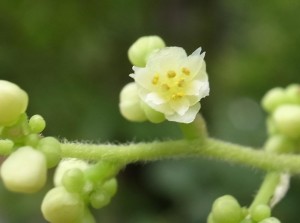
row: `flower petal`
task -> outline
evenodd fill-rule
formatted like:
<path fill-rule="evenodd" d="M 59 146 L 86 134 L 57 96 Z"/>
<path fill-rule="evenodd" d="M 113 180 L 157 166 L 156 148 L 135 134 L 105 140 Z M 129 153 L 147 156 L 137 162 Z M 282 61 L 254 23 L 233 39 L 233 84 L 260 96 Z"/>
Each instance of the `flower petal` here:
<path fill-rule="evenodd" d="M 200 109 L 200 103 L 198 103 L 189 108 L 187 112 L 183 115 L 182 116 L 177 113 L 175 113 L 171 115 L 166 115 L 166 119 L 170 121 L 173 121 L 183 123 L 191 123 L 195 118 L 197 114 Z"/>

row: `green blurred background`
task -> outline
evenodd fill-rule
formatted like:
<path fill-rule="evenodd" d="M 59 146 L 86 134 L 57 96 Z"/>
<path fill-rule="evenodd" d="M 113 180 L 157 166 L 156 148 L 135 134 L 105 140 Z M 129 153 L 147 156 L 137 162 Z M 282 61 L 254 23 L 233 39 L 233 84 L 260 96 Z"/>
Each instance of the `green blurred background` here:
<path fill-rule="evenodd" d="M 265 116 L 259 105 L 260 99 L 267 90 L 275 86 L 285 86 L 292 82 L 299 82 L 300 17 L 299 19 L 300 1 L 295 0 L 251 1 L 218 0 L 206 1 L 167 0 L 163 1 L 115 0 L 64 1 L 2 0 L 0 4 L 0 78 L 17 83 L 30 94 L 29 115 L 40 114 L 46 119 L 48 124 L 45 134 L 73 140 L 82 140 L 90 142 L 107 142 L 150 141 L 154 139 L 179 138 L 180 134 L 178 127 L 173 123 L 158 125 L 148 123 L 138 124 L 128 122 L 121 117 L 118 110 L 118 100 L 120 89 L 131 80 L 128 75 L 131 71 L 131 66 L 127 58 L 127 48 L 140 36 L 157 34 L 164 38 L 168 46 L 174 45 L 184 47 L 189 54 L 200 45 L 206 52 L 206 58 L 211 87 L 211 95 L 202 101 L 202 112 L 207 121 L 211 136 L 234 142 L 257 147 L 262 145 L 266 137 L 264 120 Z M 230 194 L 236 196 L 242 205 L 249 205 L 264 174 L 260 171 L 215 161 L 214 160 L 196 159 L 164 161 L 148 164 L 142 163 L 128 166 L 118 177 L 120 186 L 118 193 L 110 205 L 96 212 L 97 222 L 115 223 L 205 223 L 212 203 L 219 195 Z M 35 195 L 21 195 L 9 193 L 0 185 L 0 223 L 31 223 L 44 222 L 40 212 L 40 204 L 43 196 L 52 184 L 49 176 L 49 185 L 45 190 Z M 291 188 L 286 198 L 274 210 L 273 214 L 284 222 L 298 222 L 300 199 L 300 180 L 297 176 L 292 179 Z"/>

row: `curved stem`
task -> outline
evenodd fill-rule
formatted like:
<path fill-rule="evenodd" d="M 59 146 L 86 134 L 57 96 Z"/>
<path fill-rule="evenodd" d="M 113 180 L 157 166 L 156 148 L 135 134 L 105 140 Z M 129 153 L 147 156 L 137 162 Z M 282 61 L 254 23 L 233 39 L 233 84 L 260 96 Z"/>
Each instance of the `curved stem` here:
<path fill-rule="evenodd" d="M 270 200 L 274 194 L 276 188 L 280 181 L 280 176 L 282 175 L 278 172 L 271 172 L 267 173 L 261 186 L 259 190 L 256 195 L 256 196 L 249 209 L 250 211 L 258 205 L 260 204 L 264 204 L 268 205 L 270 201 Z"/>
<path fill-rule="evenodd" d="M 254 167 L 269 171 L 275 171 L 295 173 L 300 173 L 300 155 L 282 154 L 273 154 L 260 150 L 256 150 L 252 148 L 238 145 L 210 138 L 204 140 L 200 139 L 194 140 L 182 140 L 158 142 L 118 145 L 102 144 L 98 145 L 92 144 L 68 143 L 62 143 L 62 156 L 92 160 L 111 160 L 129 163 L 140 161 L 152 161 L 164 159 L 188 157 L 203 157 L 216 159 L 226 161 L 232 163 L 240 164 Z"/>

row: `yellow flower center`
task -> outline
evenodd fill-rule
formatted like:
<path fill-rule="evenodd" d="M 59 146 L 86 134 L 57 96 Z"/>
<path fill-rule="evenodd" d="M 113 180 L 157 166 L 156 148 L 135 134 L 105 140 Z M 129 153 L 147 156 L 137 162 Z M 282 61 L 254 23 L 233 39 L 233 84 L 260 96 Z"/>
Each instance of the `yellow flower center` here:
<path fill-rule="evenodd" d="M 160 73 L 155 73 L 153 76 L 152 80 L 152 84 L 158 87 L 158 91 L 163 97 L 168 99 L 171 100 L 175 100 L 180 99 L 185 96 L 184 87 L 186 82 L 186 78 L 191 74 L 190 70 L 186 67 L 182 67 L 180 71 L 178 72 L 177 72 L 173 70 L 169 70 L 163 75 L 158 74 Z"/>

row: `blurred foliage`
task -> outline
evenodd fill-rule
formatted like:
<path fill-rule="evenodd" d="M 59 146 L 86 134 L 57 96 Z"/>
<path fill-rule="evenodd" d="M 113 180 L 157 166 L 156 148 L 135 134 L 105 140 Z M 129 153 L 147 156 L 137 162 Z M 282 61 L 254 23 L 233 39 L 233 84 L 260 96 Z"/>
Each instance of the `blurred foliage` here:
<path fill-rule="evenodd" d="M 71 140 L 85 140 L 91 142 L 100 142 L 107 141 L 116 142 L 137 141 L 180 137 L 180 133 L 175 124 L 167 123 L 161 125 L 129 123 L 121 117 L 118 111 L 118 94 L 123 85 L 132 80 L 127 76 L 132 70 L 127 58 L 127 50 L 131 43 L 143 35 L 157 34 L 163 37 L 168 45 L 176 45 L 184 47 L 189 53 L 201 45 L 205 52 L 211 87 L 211 95 L 202 101 L 202 112 L 207 120 L 211 136 L 243 144 L 260 147 L 266 137 L 264 120 L 265 116 L 259 104 L 260 99 L 267 90 L 275 86 L 285 86 L 290 83 L 300 81 L 299 71 L 300 67 L 299 58 L 300 38 L 299 19 L 300 2 L 295 0 L 253 1 L 217 1 L 202 1 L 168 0 L 162 1 L 114 0 L 66 1 L 2 0 L 0 6 L 0 78 L 15 82 L 28 92 L 30 96 L 29 114 L 41 114 L 47 121 L 46 135 L 52 135 Z M 164 161 L 150 164 L 139 164 L 129 165 L 119 176 L 120 190 L 111 205 L 96 212 L 98 222 L 121 223 L 200 223 L 204 222 L 214 199 L 224 194 L 233 194 L 244 205 L 249 204 L 261 180 L 263 173 L 249 169 L 201 159 Z M 39 208 L 42 197 L 46 190 L 34 196 L 13 194 L 0 187 L 0 222 L 7 223 L 26 222 L 30 223 L 43 222 Z M 274 215 L 286 222 L 296 222 L 298 218 L 298 207 L 300 203 L 300 180 L 294 177 L 289 195 L 274 210 Z"/>

